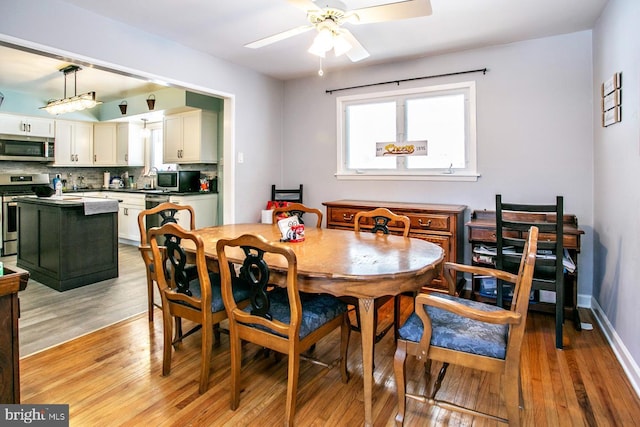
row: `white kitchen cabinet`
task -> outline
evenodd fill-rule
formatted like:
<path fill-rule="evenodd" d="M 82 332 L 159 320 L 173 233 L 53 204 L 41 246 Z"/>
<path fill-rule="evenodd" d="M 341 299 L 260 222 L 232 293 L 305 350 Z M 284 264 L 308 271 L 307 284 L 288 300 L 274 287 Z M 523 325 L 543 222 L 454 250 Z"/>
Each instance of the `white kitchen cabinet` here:
<path fill-rule="evenodd" d="M 93 164 L 101 166 L 112 166 L 116 165 L 117 123 L 95 123 L 93 130 L 94 134 L 93 151 L 94 151 Z"/>
<path fill-rule="evenodd" d="M 81 122 L 61 120 L 55 120 L 55 162 L 54 166 L 93 166 L 93 124 L 89 122 Z"/>
<path fill-rule="evenodd" d="M 118 221 L 118 239 L 140 243 L 140 234 L 137 221 L 138 214 L 145 209 L 145 195 L 141 194 L 120 192 L 110 192 L 106 191 L 99 193 L 101 197 L 112 199 L 119 200 Z"/>
<path fill-rule="evenodd" d="M 134 123 L 117 123 L 116 148 L 116 161 L 117 165 L 132 166 L 144 166 L 144 140 L 142 134 L 142 125 Z"/>
<path fill-rule="evenodd" d="M 180 205 L 188 205 L 192 206 L 195 212 L 196 228 L 200 228 L 217 225 L 218 195 L 215 193 L 200 193 L 196 195 L 170 195 L 170 202 Z M 189 213 L 185 211 L 178 211 L 177 215 L 178 224 L 184 228 L 188 229 L 190 225 L 190 221 L 188 217 Z"/>
<path fill-rule="evenodd" d="M 0 134 L 19 135 L 41 137 L 55 137 L 55 123 L 54 119 L 50 119 L 37 117 L 29 117 L 11 114 L 0 114 Z"/>
<path fill-rule="evenodd" d="M 114 123 L 99 123 L 94 125 L 94 165 L 107 166 L 144 166 L 144 143 L 141 132 L 142 127 L 134 123 Z"/>
<path fill-rule="evenodd" d="M 163 123 L 163 159 L 164 163 L 175 163 L 179 164 L 192 163 L 217 163 L 217 113 L 205 110 L 195 110 L 187 112 L 165 116 Z"/>

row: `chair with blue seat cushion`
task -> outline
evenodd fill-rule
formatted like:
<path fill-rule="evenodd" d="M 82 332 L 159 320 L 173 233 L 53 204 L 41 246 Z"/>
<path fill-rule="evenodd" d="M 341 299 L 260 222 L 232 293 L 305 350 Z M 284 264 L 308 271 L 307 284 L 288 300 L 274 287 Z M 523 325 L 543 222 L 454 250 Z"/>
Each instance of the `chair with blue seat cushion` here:
<path fill-rule="evenodd" d="M 161 274 L 156 276 L 162 299 L 164 348 L 163 353 L 163 376 L 170 375 L 172 347 L 197 330 L 201 330 L 201 366 L 199 392 L 204 393 L 208 388 L 211 353 L 214 339 L 219 340 L 219 323 L 228 317 L 222 300 L 219 274 L 208 270 L 202 239 L 193 232 L 182 229 L 178 224 L 169 223 L 157 228 L 150 229 L 148 234 L 155 271 L 161 271 L 166 268 L 167 274 Z M 248 304 L 250 293 L 249 287 L 240 283 L 234 287 L 233 297 L 242 308 Z M 196 323 L 195 327 L 185 334 L 182 334 L 180 320 L 184 318 Z M 173 328 L 174 322 L 176 326 L 176 339 L 172 342 Z M 189 252 L 184 249 L 185 242 L 189 247 Z M 165 241 L 162 247 L 158 241 Z"/>
<path fill-rule="evenodd" d="M 231 409 L 236 410 L 239 404 L 242 341 L 246 341 L 288 356 L 288 379 L 285 412 L 285 425 L 293 425 L 301 353 L 306 352 L 318 341 L 338 328 L 341 329 L 340 361 L 342 380 L 345 384 L 348 380 L 346 360 L 350 332 L 346 304 L 337 298 L 329 295 L 303 293 L 298 290 L 297 269 L 297 260 L 294 252 L 284 243 L 277 242 L 271 243 L 261 236 L 247 234 L 236 238 L 219 240 L 216 247 L 220 270 L 223 299 L 228 313 L 231 349 Z M 232 292 L 239 282 L 248 283 L 251 288 L 250 304 L 243 308 L 236 304 Z M 234 280 L 233 269 L 229 263 L 241 266 L 238 280 Z M 330 367 L 333 363 L 323 365 Z"/>
<path fill-rule="evenodd" d="M 398 332 L 399 336 L 394 361 L 394 369 L 398 394 L 398 411 L 395 423 L 400 426 L 404 423 L 407 397 L 446 409 L 506 422 L 511 426 L 520 426 L 519 408 L 522 401 L 520 374 L 520 350 L 524 335 L 537 249 L 538 229 L 531 226 L 521 257 L 518 273 L 514 274 L 495 269 L 449 263 L 445 263 L 444 276 L 449 286 L 449 295 L 420 293 L 415 300 L 415 310 Z M 503 375 L 503 394 L 508 419 L 435 398 L 450 364 L 496 373 Z M 456 285 L 452 271 L 490 276 L 514 284 L 513 304 L 508 310 L 499 307 L 465 299 L 454 296 Z M 417 395 L 406 392 L 406 355 L 412 355 L 426 364 L 427 379 L 430 380 L 431 361 L 442 362 L 442 367 L 432 386 L 431 395 Z"/>
<path fill-rule="evenodd" d="M 190 230 L 195 229 L 195 213 L 192 207 L 188 205 L 178 205 L 170 202 L 166 202 L 142 211 L 138 215 L 138 224 L 140 235 L 140 242 L 139 249 L 145 265 L 146 270 L 148 299 L 148 318 L 151 323 L 154 319 L 154 305 L 161 309 L 161 305 L 154 302 L 154 294 L 153 287 L 157 280 L 155 269 L 150 246 L 147 235 L 147 230 L 152 227 L 148 223 L 148 218 L 157 217 L 160 226 L 169 223 L 178 223 L 177 216 L 188 214 Z"/>

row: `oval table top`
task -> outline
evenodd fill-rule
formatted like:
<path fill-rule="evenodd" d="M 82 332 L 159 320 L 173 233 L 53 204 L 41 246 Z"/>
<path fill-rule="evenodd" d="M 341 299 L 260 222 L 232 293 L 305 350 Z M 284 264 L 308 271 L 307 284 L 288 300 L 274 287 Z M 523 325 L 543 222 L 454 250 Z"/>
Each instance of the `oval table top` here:
<path fill-rule="evenodd" d="M 439 269 L 444 259 L 443 250 L 438 245 L 419 239 L 393 235 L 383 235 L 367 232 L 309 227 L 305 229 L 305 240 L 301 242 L 281 242 L 294 251 L 297 258 L 300 289 L 307 292 L 327 292 L 338 296 L 375 297 L 417 290 L 434 276 L 435 270 Z M 232 224 L 220 226 L 210 227 L 196 230 L 204 241 L 207 258 L 214 258 L 216 254 L 215 245 L 220 238 L 234 238 L 244 234 L 258 234 L 270 241 L 279 241 L 281 236 L 278 226 L 271 224 Z M 266 260 L 272 266 L 277 268 L 277 262 Z M 228 253 L 229 258 L 233 262 L 233 253 Z"/>

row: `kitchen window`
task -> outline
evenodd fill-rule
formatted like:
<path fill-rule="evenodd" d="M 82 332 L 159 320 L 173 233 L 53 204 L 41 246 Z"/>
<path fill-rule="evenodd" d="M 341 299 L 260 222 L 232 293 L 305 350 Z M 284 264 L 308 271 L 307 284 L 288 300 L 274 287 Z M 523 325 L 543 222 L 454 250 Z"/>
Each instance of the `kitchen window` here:
<path fill-rule="evenodd" d="M 337 179 L 440 180 L 458 180 L 477 181 L 476 159 L 475 82 L 460 83 L 369 94 L 341 97 L 337 98 L 338 122 Z"/>
<path fill-rule="evenodd" d="M 149 131 L 148 143 L 149 145 L 149 163 L 146 170 L 151 170 L 154 166 L 158 170 L 177 170 L 177 164 L 167 164 L 163 163 L 163 126 L 162 122 L 156 122 L 146 126 Z"/>

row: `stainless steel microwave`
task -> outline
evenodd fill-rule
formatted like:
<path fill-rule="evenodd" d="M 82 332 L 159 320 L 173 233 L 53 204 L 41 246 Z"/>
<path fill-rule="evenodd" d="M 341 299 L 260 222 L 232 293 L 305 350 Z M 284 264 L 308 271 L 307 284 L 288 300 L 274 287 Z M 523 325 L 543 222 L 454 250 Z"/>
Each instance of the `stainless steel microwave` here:
<path fill-rule="evenodd" d="M 54 141 L 50 138 L 9 135 L 0 134 L 0 160 L 22 161 L 54 162 L 55 148 Z"/>
<path fill-rule="evenodd" d="M 198 192 L 200 187 L 200 171 L 164 171 L 160 172 L 157 172 L 157 182 L 156 186 L 161 189 L 168 191 L 183 192 L 187 193 L 190 192 Z"/>

